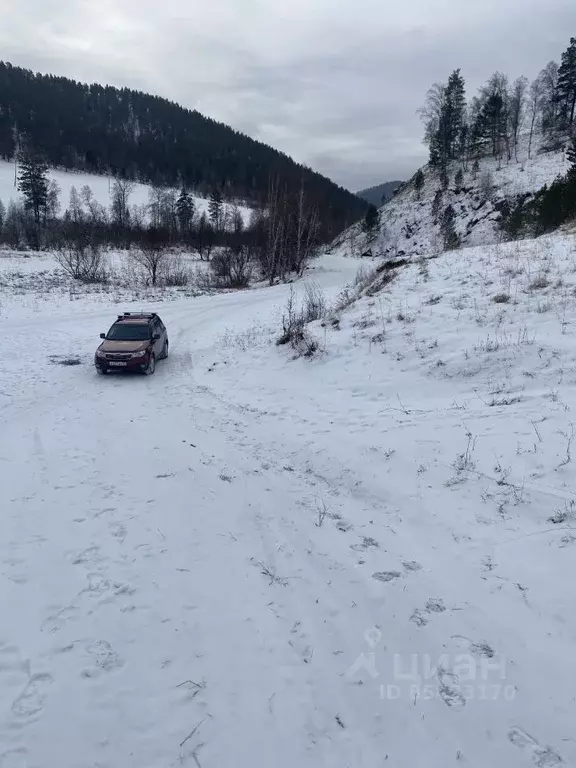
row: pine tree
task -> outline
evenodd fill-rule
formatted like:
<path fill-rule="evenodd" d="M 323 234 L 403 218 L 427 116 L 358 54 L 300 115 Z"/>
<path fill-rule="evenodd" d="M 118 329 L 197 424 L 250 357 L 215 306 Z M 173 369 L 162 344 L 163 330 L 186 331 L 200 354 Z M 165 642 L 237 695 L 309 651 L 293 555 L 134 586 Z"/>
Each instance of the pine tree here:
<path fill-rule="evenodd" d="M 475 159 L 475 160 L 472 166 L 472 174 L 474 179 L 476 179 L 480 169 L 480 164 L 478 159 Z"/>
<path fill-rule="evenodd" d="M 441 170 L 439 178 L 442 190 L 445 191 L 448 189 L 449 183 L 449 177 L 447 169 L 444 165 Z"/>
<path fill-rule="evenodd" d="M 449 126 L 446 150 L 448 155 L 448 159 L 455 159 L 459 156 L 460 150 L 461 134 L 465 125 L 466 109 L 466 103 L 465 80 L 460 74 L 461 70 L 457 69 L 450 75 L 446 91 L 446 120 Z"/>
<path fill-rule="evenodd" d="M 35 224 L 39 227 L 46 207 L 48 195 L 48 167 L 43 158 L 34 150 L 26 149 L 21 154 L 19 159 L 18 188 L 24 197 L 24 209 L 32 212 Z"/>
<path fill-rule="evenodd" d="M 508 81 L 506 76 L 497 71 L 480 90 L 480 95 L 473 100 L 472 109 L 474 120 L 471 130 L 471 143 L 473 154 L 478 157 L 490 151 L 492 156 L 500 160 L 502 156 L 502 150 L 505 145 L 510 156 L 511 143 L 508 130 L 509 126 Z"/>
<path fill-rule="evenodd" d="M 364 218 L 362 225 L 363 230 L 366 234 L 368 243 L 373 242 L 377 235 L 379 230 L 380 218 L 378 209 L 373 205 L 369 205 Z"/>
<path fill-rule="evenodd" d="M 459 157 L 461 149 L 461 136 L 465 125 L 466 115 L 465 82 L 458 68 L 450 76 L 447 84 L 438 83 L 434 84 L 427 94 L 425 107 L 420 110 L 421 116 L 425 123 L 426 129 L 426 140 L 429 146 L 430 154 L 430 164 L 434 167 L 444 168 L 449 161 Z"/>
<path fill-rule="evenodd" d="M 215 231 L 220 231 L 222 224 L 223 202 L 222 193 L 217 189 L 213 189 L 210 194 L 208 207 L 210 223 Z"/>
<path fill-rule="evenodd" d="M 459 247 L 460 243 L 460 239 L 455 228 L 455 223 L 456 215 L 453 206 L 448 204 L 442 215 L 440 224 L 444 247 L 445 250 L 453 250 Z"/>
<path fill-rule="evenodd" d="M 414 177 L 414 188 L 416 192 L 417 199 L 420 199 L 422 190 L 425 184 L 425 177 L 421 168 L 416 173 Z"/>
<path fill-rule="evenodd" d="M 560 105 L 560 117 L 564 126 L 569 127 L 573 125 L 576 115 L 576 38 L 572 37 L 568 48 L 562 55 L 561 60 L 561 64 L 558 71 L 558 80 L 556 88 L 556 93 L 558 101 Z"/>
<path fill-rule="evenodd" d="M 462 169 L 459 169 L 456 174 L 455 177 L 455 189 L 458 190 L 462 187 L 464 179 L 464 175 Z"/>
<path fill-rule="evenodd" d="M 176 210 L 181 232 L 182 234 L 186 234 L 190 231 L 192 224 L 195 210 L 194 201 L 188 191 L 183 187 L 176 203 Z"/>
<path fill-rule="evenodd" d="M 6 216 L 6 209 L 1 199 L 0 202 L 0 233 L 3 229 Z"/>
<path fill-rule="evenodd" d="M 432 204 L 431 209 L 432 214 L 435 220 L 438 218 L 439 210 L 440 212 L 440 207 L 442 203 L 443 193 L 442 189 L 438 189 L 435 194 Z"/>
<path fill-rule="evenodd" d="M 574 178 L 576 178 L 576 135 L 574 135 L 567 151 L 567 158 L 571 165 L 569 170 L 569 174 Z"/>

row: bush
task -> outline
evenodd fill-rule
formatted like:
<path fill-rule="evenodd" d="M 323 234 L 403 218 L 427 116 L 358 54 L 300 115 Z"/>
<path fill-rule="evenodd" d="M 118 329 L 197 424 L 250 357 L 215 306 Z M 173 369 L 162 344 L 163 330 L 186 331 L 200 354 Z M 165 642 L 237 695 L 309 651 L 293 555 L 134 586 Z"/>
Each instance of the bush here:
<path fill-rule="evenodd" d="M 509 303 L 510 301 L 510 295 L 505 293 L 502 293 L 495 295 L 492 299 L 493 302 L 502 304 Z"/>
<path fill-rule="evenodd" d="M 305 290 L 304 301 L 302 309 L 302 313 L 305 323 L 307 323 L 322 319 L 326 316 L 327 310 L 327 305 L 325 295 L 319 284 L 314 282 L 305 284 Z"/>
<path fill-rule="evenodd" d="M 214 255 L 210 267 L 215 279 L 216 287 L 227 288 L 244 288 L 249 286 L 253 273 L 253 261 L 249 249 L 245 247 L 223 249 Z"/>
<path fill-rule="evenodd" d="M 106 260 L 100 245 L 86 236 L 62 241 L 57 248 L 55 256 L 56 261 L 66 274 L 73 279 L 86 283 L 92 283 L 105 282 L 108 277 L 106 266 Z"/>
<path fill-rule="evenodd" d="M 163 284 L 170 287 L 184 287 L 189 284 L 191 276 L 190 271 L 182 257 L 178 255 L 167 261 L 163 271 Z"/>
<path fill-rule="evenodd" d="M 545 289 L 550 285 L 550 281 L 544 276 L 540 276 L 534 280 L 530 285 L 530 289 L 533 290 Z"/>
<path fill-rule="evenodd" d="M 325 298 L 321 289 L 316 283 L 306 285 L 304 301 L 302 307 L 297 307 L 295 293 L 292 285 L 284 316 L 282 320 L 283 330 L 276 343 L 279 346 L 289 344 L 296 353 L 296 357 L 311 357 L 319 351 L 320 347 L 318 340 L 313 337 L 306 327 L 307 323 L 325 317 L 327 310 Z"/>

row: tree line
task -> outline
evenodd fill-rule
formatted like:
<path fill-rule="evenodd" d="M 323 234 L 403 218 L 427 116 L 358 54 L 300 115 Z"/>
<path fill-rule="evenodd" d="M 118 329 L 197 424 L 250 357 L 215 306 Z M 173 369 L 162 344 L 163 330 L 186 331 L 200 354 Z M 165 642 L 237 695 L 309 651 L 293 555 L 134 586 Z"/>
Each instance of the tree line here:
<path fill-rule="evenodd" d="M 576 38 L 571 38 L 569 46 L 562 55 L 560 64 L 551 60 L 540 72 L 531 84 L 524 75 L 511 82 L 505 74 L 496 71 L 471 99 L 467 102 L 465 82 L 460 69 L 454 70 L 445 83 L 435 83 L 428 91 L 424 107 L 419 110 L 425 126 L 425 140 L 429 147 L 430 166 L 444 170 L 451 161 L 459 160 L 466 169 L 471 161 L 490 155 L 501 162 L 518 158 L 519 139 L 522 133 L 528 133 L 528 155 L 532 154 L 535 136 L 543 137 L 545 150 L 557 148 L 576 127 Z"/>
<path fill-rule="evenodd" d="M 105 206 L 96 199 L 89 185 L 71 188 L 68 200 L 63 207 L 61 191 L 56 181 L 49 179 L 48 166 L 42 154 L 28 147 L 18 155 L 17 185 L 22 197 L 6 206 L 0 201 L 0 242 L 11 248 L 53 249 L 57 251 L 69 274 L 74 278 L 95 281 L 102 278 L 102 251 L 109 247 L 131 250 L 149 275 L 151 284 L 155 285 L 159 276 L 159 268 L 171 248 L 182 247 L 197 254 L 200 260 L 211 262 L 214 275 L 231 287 L 245 286 L 255 270 L 271 283 L 295 273 L 301 274 L 321 243 L 319 207 L 303 181 L 295 192 L 278 176 L 271 178 L 262 202 L 243 212 L 237 205 L 226 203 L 220 191 L 212 190 L 205 205 L 199 207 L 197 198 L 184 186 L 179 190 L 154 185 L 149 189 L 148 204 L 133 204 L 134 181 L 116 177 L 111 187 L 109 206 Z"/>
<path fill-rule="evenodd" d="M 182 187 L 202 197 L 217 189 L 226 199 L 248 200 L 260 205 L 267 199 L 270 178 L 277 178 L 296 196 L 303 180 L 309 197 L 314 200 L 320 213 L 320 237 L 328 242 L 345 227 L 360 218 L 365 210 L 365 203 L 350 192 L 272 148 L 224 125 L 162 98 L 123 88 L 82 84 L 66 78 L 39 74 L 0 61 L 0 157 L 10 160 L 27 145 L 36 148 L 50 166 L 79 170 L 162 186 Z"/>
<path fill-rule="evenodd" d="M 505 74 L 496 71 L 469 101 L 466 95 L 466 84 L 460 69 L 455 69 L 445 82 L 435 83 L 428 91 L 424 105 L 419 111 L 425 127 L 425 142 L 429 148 L 429 165 L 437 172 L 439 183 L 432 205 L 435 218 L 439 224 L 445 248 L 458 248 L 459 240 L 455 227 L 455 212 L 451 204 L 442 209 L 443 194 L 449 186 L 449 169 L 455 165 L 458 169 L 454 179 L 456 189 L 463 187 L 464 173 L 471 169 L 473 178 L 478 176 L 481 158 L 490 157 L 496 159 L 499 169 L 503 163 L 519 162 L 519 148 L 524 142 L 530 159 L 538 146 L 539 153 L 566 149 L 571 164 L 570 171 L 534 194 L 526 194 L 511 200 L 500 201 L 497 206 L 501 214 L 501 227 L 507 237 L 517 237 L 523 234 L 540 234 L 553 230 L 576 214 L 576 38 L 572 37 L 566 50 L 562 53 L 560 62 L 550 61 L 531 83 L 524 75 L 511 82 Z M 418 198 L 425 183 L 425 175 L 420 170 L 412 179 Z M 491 190 L 485 189 L 485 197 L 489 196 Z"/>

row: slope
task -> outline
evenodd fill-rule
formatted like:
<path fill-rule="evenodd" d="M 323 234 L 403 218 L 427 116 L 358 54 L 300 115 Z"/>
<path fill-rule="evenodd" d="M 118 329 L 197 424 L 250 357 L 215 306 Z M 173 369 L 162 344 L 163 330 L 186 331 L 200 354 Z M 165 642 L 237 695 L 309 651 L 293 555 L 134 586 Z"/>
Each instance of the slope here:
<path fill-rule="evenodd" d="M 569 165 L 564 149 L 547 152 L 536 143 L 529 158 L 527 137 L 521 137 L 517 158 L 507 162 L 487 157 L 480 159 L 477 171 L 471 162 L 463 172 L 461 184 L 456 182 L 456 175 L 462 168 L 460 163 L 452 162 L 448 168 L 449 185 L 440 198 L 438 211 L 434 211 L 433 201 L 441 186 L 438 172 L 428 166 L 423 167 L 424 186 L 420 194 L 415 190 L 412 179 L 381 209 L 380 230 L 373 243 L 367 244 L 360 225 L 355 225 L 336 239 L 334 246 L 335 252 L 359 255 L 370 247 L 374 254 L 420 256 L 440 253 L 443 249 L 440 221 L 442 211 L 451 204 L 455 212 L 455 227 L 462 244 L 469 246 L 495 243 L 501 239 L 498 224 L 500 216 L 499 208 L 503 201 L 527 193 L 532 194 L 567 172 Z"/>
<path fill-rule="evenodd" d="M 315 329 L 326 350 L 317 360 L 296 360 L 274 346 L 290 285 L 150 306 L 161 311 L 171 333 L 172 355 L 153 377 L 96 378 L 90 363 L 98 333 L 119 309 L 113 301 L 86 295 L 58 302 L 3 293 L 0 329 L 19 354 L 2 360 L 0 390 L 3 424 L 0 458 L 0 506 L 4 511 L 0 610 L 5 618 L 0 635 L 0 756 L 6 766 L 85 765 L 166 768 L 178 765 L 337 768 L 439 768 L 462 764 L 477 768 L 549 768 L 576 763 L 573 729 L 576 621 L 572 606 L 575 535 L 570 413 L 576 405 L 574 238 L 560 237 L 502 247 L 469 249 L 401 269 L 382 287 L 384 271 L 362 275 L 338 302 L 351 305 Z M 325 256 L 308 276 L 334 301 L 344 282 L 353 283 L 357 261 Z"/>
<path fill-rule="evenodd" d="M 365 205 L 356 196 L 287 156 L 224 125 L 162 98 L 126 89 L 83 84 L 61 77 L 37 74 L 0 61 L 0 157 L 11 160 L 15 149 L 15 137 L 24 137 L 33 146 L 42 150 L 51 166 L 97 173 L 125 176 L 139 181 L 178 186 L 184 185 L 201 193 L 217 187 L 228 197 L 256 200 L 265 199 L 271 178 L 278 176 L 291 190 L 298 190 L 304 181 L 309 196 L 318 203 L 328 232 L 335 232 L 362 215 Z"/>

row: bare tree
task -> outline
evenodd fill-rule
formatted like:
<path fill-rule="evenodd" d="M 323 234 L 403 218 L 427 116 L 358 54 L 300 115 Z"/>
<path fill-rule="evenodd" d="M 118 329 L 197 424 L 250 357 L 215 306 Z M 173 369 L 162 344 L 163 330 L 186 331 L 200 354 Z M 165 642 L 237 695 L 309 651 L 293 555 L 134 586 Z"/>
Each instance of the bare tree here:
<path fill-rule="evenodd" d="M 137 264 L 143 269 L 146 276 L 147 282 L 155 287 L 163 267 L 168 258 L 167 241 L 167 236 L 165 232 L 154 227 L 149 227 L 146 231 L 138 247 L 132 253 L 132 257 Z"/>
<path fill-rule="evenodd" d="M 134 189 L 134 183 L 129 180 L 117 178 L 114 182 L 111 193 L 111 210 L 113 223 L 120 229 L 125 229 L 129 223 L 129 199 Z"/>
<path fill-rule="evenodd" d="M 262 265 L 264 273 L 271 285 L 273 284 L 280 271 L 286 245 L 286 226 L 285 215 L 287 206 L 286 191 L 281 188 L 279 175 L 269 179 L 267 200 L 265 205 L 266 215 L 266 232 L 265 245 L 262 255 Z"/>
<path fill-rule="evenodd" d="M 74 234 L 61 240 L 56 250 L 55 259 L 64 272 L 73 279 L 88 283 L 102 282 L 107 278 L 106 261 L 101 248 L 92 235 L 88 228 L 84 227 Z"/>
<path fill-rule="evenodd" d="M 302 181 L 298 195 L 296 214 L 295 237 L 295 251 L 293 261 L 293 266 L 298 275 L 302 275 L 303 271 L 311 259 L 316 242 L 319 228 L 319 220 L 318 211 L 316 205 L 308 205 L 305 193 L 304 181 Z"/>
<path fill-rule="evenodd" d="M 518 141 L 519 133 L 523 123 L 526 103 L 526 94 L 528 86 L 528 81 L 526 77 L 522 76 L 515 80 L 511 88 L 508 98 L 509 105 L 508 116 L 510 127 L 508 132 L 511 136 L 515 159 L 518 161 Z"/>
<path fill-rule="evenodd" d="M 75 224 L 80 223 L 84 217 L 84 213 L 82 207 L 82 202 L 80 196 L 77 191 L 75 186 L 72 186 L 70 190 L 69 199 L 68 214 L 71 221 Z"/>
<path fill-rule="evenodd" d="M 554 132 L 557 126 L 558 120 L 558 110 L 557 89 L 559 65 L 554 61 L 550 61 L 539 74 L 538 79 L 540 80 L 541 90 L 540 110 L 541 112 L 541 129 L 543 135 L 548 135 Z"/>
<path fill-rule="evenodd" d="M 106 212 L 104 208 L 96 199 L 89 185 L 84 185 L 81 189 L 80 194 L 83 203 L 86 207 L 90 221 L 93 225 L 97 225 L 106 222 Z"/>
<path fill-rule="evenodd" d="M 527 109 L 529 124 L 529 133 L 528 158 L 530 159 L 532 155 L 532 149 L 534 133 L 537 126 L 538 119 L 541 114 L 542 104 L 542 99 L 544 91 L 542 79 L 539 75 L 531 84 L 528 92 Z"/>

